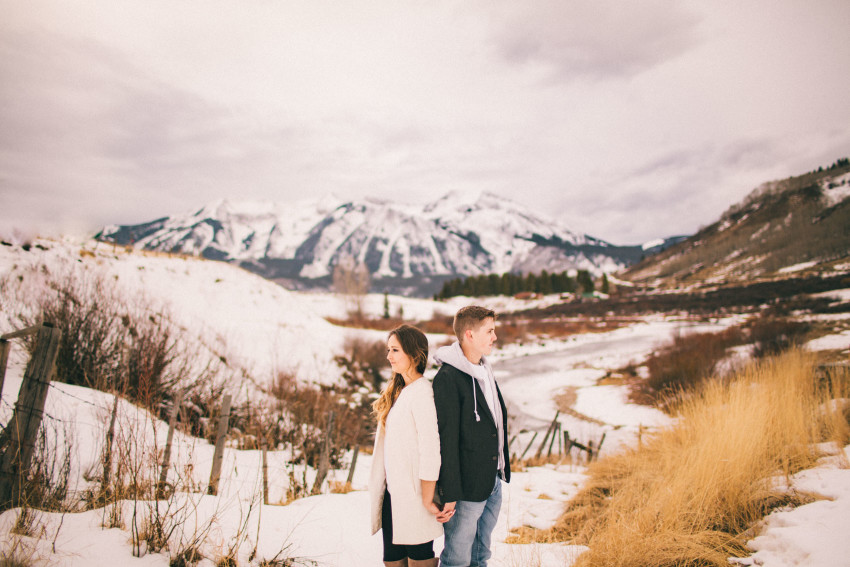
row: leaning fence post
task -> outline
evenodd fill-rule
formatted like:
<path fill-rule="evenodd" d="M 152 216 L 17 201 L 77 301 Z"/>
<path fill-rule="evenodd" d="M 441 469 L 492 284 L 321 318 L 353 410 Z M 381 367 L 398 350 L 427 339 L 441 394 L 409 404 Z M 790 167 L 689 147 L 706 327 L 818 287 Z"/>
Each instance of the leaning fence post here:
<path fill-rule="evenodd" d="M 171 413 L 169 417 L 169 428 L 163 458 L 159 480 L 157 486 L 156 495 L 158 499 L 164 498 L 168 470 L 170 466 L 170 461 L 172 449 L 172 443 L 177 416 L 182 402 L 182 392 L 178 392 L 177 396 L 173 399 L 173 405 Z"/>
<path fill-rule="evenodd" d="M 351 463 L 347 480 L 348 485 L 352 482 L 355 468 L 359 451 L 359 444 L 355 444 Z"/>
<path fill-rule="evenodd" d="M 228 394 L 223 397 L 221 412 L 219 417 L 215 447 L 212 468 L 209 481 L 208 494 L 217 495 L 218 484 L 222 465 L 223 457 L 224 444 L 228 428 L 231 402 L 231 395 Z"/>
<path fill-rule="evenodd" d="M 3 433 L 5 445 L 0 461 L 0 509 L 5 509 L 6 505 L 18 506 L 23 480 L 28 471 L 44 411 L 50 380 L 61 339 L 61 331 L 47 322 L 41 325 L 13 335 L 18 336 L 24 332 L 37 332 L 36 345 L 31 359 L 28 363 L 12 417 Z M 5 338 L 11 338 L 9 333 Z"/>
<path fill-rule="evenodd" d="M 552 425 L 550 424 L 538 449 L 535 455 L 535 458 L 540 458 L 545 447 L 552 429 Z"/>
<path fill-rule="evenodd" d="M 598 457 L 601 450 L 602 444 L 603 444 L 607 434 L 607 432 L 603 432 L 603 434 L 596 448 L 596 458 L 598 461 Z"/>
<path fill-rule="evenodd" d="M 553 433 L 557 422 L 557 419 L 561 411 L 557 409 L 554 419 L 553 419 L 535 456 L 538 458 L 542 456 L 542 452 L 545 447 L 550 434 Z"/>
<path fill-rule="evenodd" d="M 0 339 L 0 396 L 2 396 L 3 388 L 10 350 L 11 348 L 11 343 L 5 339 Z"/>
<path fill-rule="evenodd" d="M 329 466 L 329 456 L 334 420 L 334 411 L 329 411 L 327 430 L 325 436 L 325 441 L 319 464 L 315 481 L 311 493 L 313 494 L 317 494 L 321 491 L 321 487 L 327 474 Z"/>
<path fill-rule="evenodd" d="M 519 460 L 522 460 L 531 447 L 538 433 L 539 432 L 535 431 L 532 437 L 527 446 L 519 458 Z"/>
<path fill-rule="evenodd" d="M 560 438 L 559 434 L 561 426 L 560 422 L 557 422 L 553 430 L 548 449 L 547 457 L 551 456 L 552 450 L 556 437 Z"/>
<path fill-rule="evenodd" d="M 562 438 L 561 434 L 562 428 L 561 424 L 559 422 L 558 435 L 558 455 L 560 458 L 563 454 L 562 447 Z"/>

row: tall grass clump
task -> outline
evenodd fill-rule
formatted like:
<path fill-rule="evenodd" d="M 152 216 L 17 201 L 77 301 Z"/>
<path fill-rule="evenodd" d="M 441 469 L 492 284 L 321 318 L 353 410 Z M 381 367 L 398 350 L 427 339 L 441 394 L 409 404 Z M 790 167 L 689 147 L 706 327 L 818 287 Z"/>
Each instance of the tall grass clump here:
<path fill-rule="evenodd" d="M 553 529 L 562 538 L 590 547 L 575 564 L 583 567 L 692 566 L 727 566 L 729 557 L 746 555 L 747 530 L 776 506 L 799 503 L 811 497 L 786 489 L 783 477 L 814 465 L 819 456 L 815 444 L 828 440 L 847 441 L 847 417 L 827 402 L 844 394 L 832 387 L 842 380 L 818 380 L 811 356 L 795 350 L 778 357 L 754 363 L 731 380 L 706 381 L 696 393 L 680 397 L 671 404 L 677 417 L 676 425 L 653 436 L 635 449 L 602 459 L 589 467 L 589 480 Z"/>

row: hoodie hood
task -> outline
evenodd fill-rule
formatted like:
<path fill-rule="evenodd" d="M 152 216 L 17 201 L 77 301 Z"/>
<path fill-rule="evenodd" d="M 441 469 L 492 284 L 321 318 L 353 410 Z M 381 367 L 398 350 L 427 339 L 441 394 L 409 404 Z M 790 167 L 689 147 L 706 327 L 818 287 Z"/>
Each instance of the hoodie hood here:
<path fill-rule="evenodd" d="M 434 358 L 437 364 L 448 364 L 465 373 L 477 378 L 473 370 L 475 366 L 466 358 L 458 341 L 455 341 L 453 344 L 439 348 L 434 354 Z M 482 354 L 482 363 L 492 375 L 492 369 L 488 360 Z"/>

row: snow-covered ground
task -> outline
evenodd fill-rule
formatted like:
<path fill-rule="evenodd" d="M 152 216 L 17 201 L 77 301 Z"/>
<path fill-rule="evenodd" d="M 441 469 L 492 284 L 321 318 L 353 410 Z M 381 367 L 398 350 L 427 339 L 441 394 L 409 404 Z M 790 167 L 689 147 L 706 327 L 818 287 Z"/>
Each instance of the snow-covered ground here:
<path fill-rule="evenodd" d="M 257 549 L 255 561 L 274 557 L 279 552 L 324 566 L 368 567 L 381 564 L 381 535 L 370 536 L 367 484 L 371 455 L 359 455 L 352 483 L 354 490 L 346 494 L 323 493 L 283 505 L 291 474 L 311 487 L 316 472 L 288 464 L 288 451 L 268 452 L 270 505 L 258 505 L 261 483 L 261 453 L 227 448 L 218 496 L 205 495 L 214 448 L 207 442 L 176 434 L 172 476 L 190 480 L 198 491 L 175 496 L 186 512 L 180 527 L 188 534 L 210 525 L 200 548 L 207 557 L 201 564 L 210 567 L 231 548 L 239 525 L 246 525 L 246 538 L 240 548 L 239 565 L 246 565 L 252 550 Z M 167 300 L 175 316 L 189 328 L 199 328 L 260 375 L 299 357 L 299 365 L 318 369 L 351 331 L 328 324 L 322 317 L 343 315 L 345 301 L 339 296 L 289 292 L 226 264 L 138 254 L 99 246 L 93 256 L 79 256 L 79 244 L 52 244 L 51 250 L 34 252 L 33 265 L 54 268 L 84 265 L 95 267 L 158 300 Z M 561 413 L 558 419 L 574 440 L 598 442 L 604 433 L 603 455 L 635 442 L 640 428 L 665 427 L 671 419 L 657 410 L 627 403 L 625 386 L 599 382 L 608 372 L 642 360 L 675 332 L 716 330 L 737 322 L 733 318 L 699 323 L 658 317 L 612 331 L 524 345 L 511 345 L 494 353 L 494 367 L 511 413 L 512 452 L 522 452 L 537 431 L 534 451 L 557 409 L 554 398 L 568 390 L 576 394 L 573 408 L 594 421 Z M 850 523 L 850 448 L 843 448 L 821 462 L 818 468 L 799 473 L 791 481 L 796 490 L 812 490 L 830 498 L 794 509 L 774 511 L 752 543 L 754 555 L 739 562 L 745 565 L 790 566 L 850 565 L 850 541 L 843 532 Z M 494 535 L 493 567 L 562 567 L 570 565 L 585 548 L 563 544 L 505 544 L 509 531 L 524 525 L 543 528 L 551 525 L 584 481 L 584 466 L 574 449 L 575 460 L 517 471 L 505 489 L 503 507 Z M 33 557 L 45 564 L 74 566 L 169 565 L 168 554 L 150 553 L 135 559 L 131 553 L 132 502 L 123 503 L 123 528 L 103 529 L 105 510 L 63 515 L 42 512 L 37 520 L 43 529 Z M 87 487 L 84 472 L 98 466 L 112 398 L 108 394 L 57 383 L 50 389 L 46 410 L 49 422 L 70 432 L 74 440 L 71 491 Z M 457 298 L 445 303 L 389 296 L 393 314 L 400 305 L 409 321 L 441 314 L 448 317 L 469 299 Z M 164 447 L 166 426 L 143 411 L 122 402 L 119 428 L 126 436 L 156 429 L 156 447 Z M 8 422 L 26 362 L 15 348 L 0 402 L 0 424 Z M 18 542 L 32 542 L 9 533 L 18 513 L 14 510 L 0 514 L 0 549 L 9 550 Z M 26 269 L 27 257 L 0 247 L 0 275 Z M 848 336 L 835 335 L 812 342 L 809 348 L 848 350 Z M 368 296 L 367 312 L 383 313 L 383 295 Z M 509 311 L 518 300 L 498 299 L 493 308 Z M 328 480 L 345 482 L 348 470 L 334 470 Z M 8 321 L 0 318 L 0 333 L 7 332 Z M 378 339 L 386 333 L 370 332 Z"/>

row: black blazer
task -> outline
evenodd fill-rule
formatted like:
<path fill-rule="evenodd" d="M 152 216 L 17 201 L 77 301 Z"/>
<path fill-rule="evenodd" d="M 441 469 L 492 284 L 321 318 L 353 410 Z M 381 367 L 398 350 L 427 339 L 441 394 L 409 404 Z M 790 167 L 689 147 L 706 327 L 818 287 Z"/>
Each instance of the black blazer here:
<path fill-rule="evenodd" d="M 450 502 L 461 500 L 479 502 L 486 500 L 492 492 L 498 469 L 498 431 L 481 387 L 472 376 L 448 364 L 442 364 L 433 381 L 433 389 L 439 429 L 441 453 L 441 466 L 437 488 L 441 501 Z M 496 385 L 497 397 L 502 409 L 504 438 L 503 443 L 505 467 L 504 480 L 510 482 L 510 460 L 507 427 L 507 411 L 500 390 Z M 475 417 L 474 402 L 477 398 L 478 422 Z M 473 384 L 476 391 L 473 396 Z"/>

